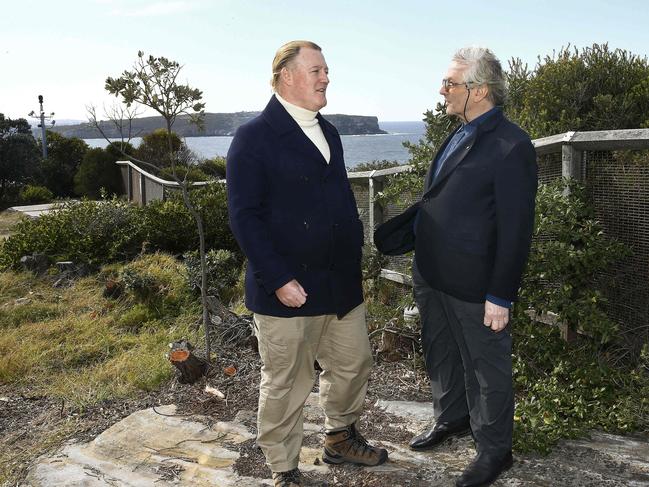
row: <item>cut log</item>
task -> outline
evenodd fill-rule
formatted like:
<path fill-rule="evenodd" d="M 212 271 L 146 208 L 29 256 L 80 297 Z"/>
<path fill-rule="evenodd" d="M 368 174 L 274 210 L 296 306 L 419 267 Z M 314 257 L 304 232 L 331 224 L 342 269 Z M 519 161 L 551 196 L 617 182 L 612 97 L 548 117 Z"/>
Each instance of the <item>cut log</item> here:
<path fill-rule="evenodd" d="M 171 349 L 168 355 L 168 359 L 180 372 L 179 382 L 185 384 L 192 384 L 207 373 L 208 365 L 206 361 L 192 353 L 193 347 L 186 339 L 169 344 Z"/>

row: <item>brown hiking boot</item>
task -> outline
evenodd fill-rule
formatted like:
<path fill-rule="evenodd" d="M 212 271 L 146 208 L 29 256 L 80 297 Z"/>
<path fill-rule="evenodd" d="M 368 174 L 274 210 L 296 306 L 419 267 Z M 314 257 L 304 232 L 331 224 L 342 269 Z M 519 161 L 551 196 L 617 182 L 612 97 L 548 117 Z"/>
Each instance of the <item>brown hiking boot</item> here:
<path fill-rule="evenodd" d="M 290 471 L 282 472 L 272 472 L 272 478 L 274 482 L 274 487 L 298 487 L 302 486 L 301 478 L 299 470 L 296 468 Z"/>
<path fill-rule="evenodd" d="M 373 466 L 379 465 L 385 462 L 389 456 L 385 449 L 373 447 L 365 440 L 353 424 L 343 430 L 337 431 L 330 433 L 326 433 L 325 438 L 324 454 L 322 458 L 325 463 L 332 464 L 338 464 L 347 462 L 360 465 Z"/>

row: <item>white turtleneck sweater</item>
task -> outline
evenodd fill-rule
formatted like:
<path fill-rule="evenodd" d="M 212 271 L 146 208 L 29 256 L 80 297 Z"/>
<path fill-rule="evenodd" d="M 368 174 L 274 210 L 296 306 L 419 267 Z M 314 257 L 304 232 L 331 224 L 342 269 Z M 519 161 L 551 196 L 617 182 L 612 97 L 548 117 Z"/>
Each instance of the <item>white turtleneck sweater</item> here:
<path fill-rule="evenodd" d="M 328 164 L 330 161 L 330 149 L 322 130 L 316 117 L 317 113 L 298 106 L 291 103 L 282 98 L 278 93 L 274 93 L 277 99 L 301 128 L 305 134 L 314 144 L 322 154 Z"/>

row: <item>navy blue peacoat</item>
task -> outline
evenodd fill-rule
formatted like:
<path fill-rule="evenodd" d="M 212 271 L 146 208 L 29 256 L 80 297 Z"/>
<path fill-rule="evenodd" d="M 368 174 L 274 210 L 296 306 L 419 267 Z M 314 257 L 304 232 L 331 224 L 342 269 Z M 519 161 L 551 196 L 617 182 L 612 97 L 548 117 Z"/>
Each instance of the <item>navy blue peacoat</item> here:
<path fill-rule="evenodd" d="M 255 313 L 281 317 L 308 316 L 331 314 L 341 317 L 363 302 L 361 279 L 361 255 L 364 238 L 356 204 L 346 173 L 340 136 L 334 126 L 318 113 L 317 117 L 330 149 L 331 156 L 329 165 L 320 152 L 274 96 L 258 117 L 239 127 L 227 155 L 227 183 L 230 226 L 236 239 L 248 259 L 245 286 L 245 303 Z M 308 294 L 305 304 L 300 309 L 284 306 L 275 295 L 275 291 L 295 278 Z"/>

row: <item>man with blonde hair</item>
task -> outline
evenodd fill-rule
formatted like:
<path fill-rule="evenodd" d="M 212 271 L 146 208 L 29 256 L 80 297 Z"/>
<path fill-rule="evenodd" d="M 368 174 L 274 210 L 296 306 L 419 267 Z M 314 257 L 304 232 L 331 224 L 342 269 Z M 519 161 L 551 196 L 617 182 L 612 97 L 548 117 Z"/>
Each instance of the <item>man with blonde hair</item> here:
<path fill-rule="evenodd" d="M 327 104 L 328 68 L 319 46 L 309 41 L 292 41 L 281 47 L 273 58 L 271 83 L 275 93 L 261 115 L 238 128 L 227 156 L 228 204 L 232 231 L 248 259 L 245 288 L 246 305 L 253 313 L 262 364 L 259 402 L 257 443 L 261 448 L 272 471 L 275 486 L 301 486 L 298 464 L 303 434 L 303 407 L 315 382 L 314 360 L 320 364 L 322 371 L 319 376 L 320 402 L 325 414 L 324 462 L 334 464 L 349 462 L 364 465 L 379 465 L 387 460 L 386 450 L 370 446 L 356 427 L 364 402 L 372 359 L 365 318 L 360 264 L 363 241 L 363 229 L 345 169 L 342 144 L 338 132 L 318 111 Z"/>

